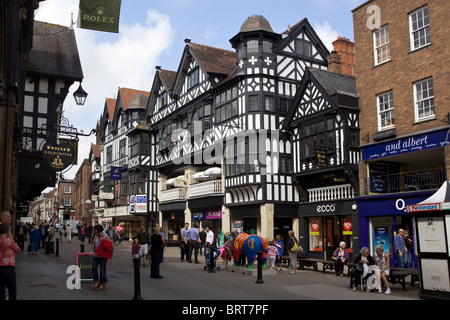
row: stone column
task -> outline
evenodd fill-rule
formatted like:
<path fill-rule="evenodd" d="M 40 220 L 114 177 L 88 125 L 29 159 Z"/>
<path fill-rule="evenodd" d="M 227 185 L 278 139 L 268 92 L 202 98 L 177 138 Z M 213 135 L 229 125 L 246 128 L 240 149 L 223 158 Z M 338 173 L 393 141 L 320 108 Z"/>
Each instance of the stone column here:
<path fill-rule="evenodd" d="M 274 238 L 274 204 L 266 203 L 267 204 L 262 204 L 260 208 L 261 220 L 260 234 L 259 235 L 264 238 L 271 240 Z"/>

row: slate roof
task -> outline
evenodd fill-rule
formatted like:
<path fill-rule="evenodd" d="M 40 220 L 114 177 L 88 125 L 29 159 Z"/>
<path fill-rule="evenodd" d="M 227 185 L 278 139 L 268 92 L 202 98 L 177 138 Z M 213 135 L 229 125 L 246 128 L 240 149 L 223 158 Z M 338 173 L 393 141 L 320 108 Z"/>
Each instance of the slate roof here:
<path fill-rule="evenodd" d="M 231 51 L 213 47 L 194 43 L 189 43 L 190 52 L 201 66 L 204 71 L 208 73 L 217 74 L 222 74 L 228 76 L 234 69 L 236 65 L 237 57 L 236 52 Z"/>
<path fill-rule="evenodd" d="M 175 82 L 177 74 L 177 72 L 168 70 L 160 69 L 159 68 L 158 73 L 160 78 L 164 86 L 167 90 L 172 90 L 174 87 Z"/>
<path fill-rule="evenodd" d="M 33 47 L 30 53 L 27 65 L 27 71 L 35 74 L 64 79 L 79 81 L 83 80 L 83 74 L 77 45 L 74 30 L 64 26 L 37 21 L 34 24 Z"/>
<path fill-rule="evenodd" d="M 341 94 L 353 96 L 358 97 L 356 86 L 356 77 L 348 75 L 314 68 L 308 68 L 313 75 L 320 83 L 330 96 L 336 94 Z"/>

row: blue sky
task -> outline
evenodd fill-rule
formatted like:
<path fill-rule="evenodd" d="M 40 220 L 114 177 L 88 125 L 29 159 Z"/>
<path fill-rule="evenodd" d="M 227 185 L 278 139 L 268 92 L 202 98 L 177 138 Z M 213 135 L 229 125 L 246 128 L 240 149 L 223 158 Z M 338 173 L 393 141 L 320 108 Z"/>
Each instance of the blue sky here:
<path fill-rule="evenodd" d="M 119 34 L 108 33 L 81 29 L 74 26 L 84 74 L 83 88 L 89 93 L 85 107 L 76 107 L 71 94 L 77 89 L 78 83 L 73 85 L 64 106 L 66 116 L 74 126 L 87 132 L 94 128 L 103 111 L 105 98 L 116 98 L 118 86 L 150 91 L 156 66 L 176 71 L 185 45 L 184 39 L 188 38 L 197 43 L 232 50 L 229 40 L 238 33 L 241 26 L 248 17 L 255 14 L 263 15 L 269 22 L 275 32 L 280 33 L 306 17 L 327 47 L 331 50 L 331 42 L 340 36 L 353 40 L 353 23 L 351 10 L 367 0 L 258 0 L 230 0 L 226 1 L 212 0 L 122 0 Z M 79 0 L 47 0 L 42 2 L 35 15 L 36 20 L 69 26 L 72 12 L 77 19 Z M 90 143 L 96 141 L 92 138 L 80 138 L 78 161 L 80 163 L 89 156 Z M 66 178 L 73 178 L 78 168 L 74 167 L 66 174 Z"/>

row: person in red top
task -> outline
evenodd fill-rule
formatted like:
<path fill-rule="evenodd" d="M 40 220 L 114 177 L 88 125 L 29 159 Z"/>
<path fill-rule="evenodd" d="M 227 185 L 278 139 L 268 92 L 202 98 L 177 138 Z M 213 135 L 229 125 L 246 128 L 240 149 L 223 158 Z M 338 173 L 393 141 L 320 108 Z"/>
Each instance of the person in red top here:
<path fill-rule="evenodd" d="M 9 300 L 16 300 L 17 290 L 16 282 L 15 265 L 15 254 L 21 251 L 20 247 L 14 242 L 11 232 L 11 226 L 8 224 L 1 224 L 0 227 L 0 300 L 5 300 L 5 286 L 8 290 L 9 294 Z"/>

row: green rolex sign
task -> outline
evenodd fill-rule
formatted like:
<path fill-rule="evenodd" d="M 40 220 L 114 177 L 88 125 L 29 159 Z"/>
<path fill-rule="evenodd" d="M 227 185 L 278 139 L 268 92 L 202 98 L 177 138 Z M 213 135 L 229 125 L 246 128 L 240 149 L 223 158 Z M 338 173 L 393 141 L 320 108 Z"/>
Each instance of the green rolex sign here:
<path fill-rule="evenodd" d="M 119 33 L 119 21 L 121 5 L 121 0 L 80 0 L 79 8 L 78 27 L 81 28 L 114 33 Z"/>

